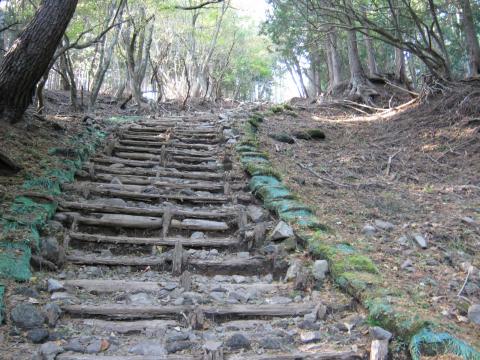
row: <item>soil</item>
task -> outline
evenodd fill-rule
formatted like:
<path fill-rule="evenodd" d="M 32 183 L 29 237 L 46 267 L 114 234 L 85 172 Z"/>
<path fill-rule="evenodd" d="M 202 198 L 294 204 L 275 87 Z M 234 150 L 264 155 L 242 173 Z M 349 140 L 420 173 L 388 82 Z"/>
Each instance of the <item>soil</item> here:
<path fill-rule="evenodd" d="M 389 286 L 398 287 L 433 320 L 447 327 L 456 335 L 479 347 L 478 327 L 469 322 L 466 311 L 470 303 L 480 303 L 479 250 L 480 246 L 480 130 L 478 107 L 467 103 L 468 93 L 430 100 L 424 105 L 413 104 L 402 110 L 370 115 L 356 113 L 328 104 L 317 106 L 294 106 L 295 114 L 287 111 L 267 116 L 261 128 L 261 143 L 277 169 L 283 174 L 287 185 L 323 219 L 324 224 L 335 230 L 338 242 L 347 242 L 374 259 Z M 317 128 L 325 132 L 326 140 L 297 140 L 291 145 L 274 140 L 268 135 Z M 395 226 L 389 231 L 377 229 L 371 237 L 362 231 L 366 224 L 375 226 L 375 220 L 390 222 Z M 421 249 L 412 238 L 416 234 L 424 237 L 428 244 L 426 249 Z M 470 265 L 476 266 L 459 296 Z M 412 264 L 402 269 L 408 259 Z"/>

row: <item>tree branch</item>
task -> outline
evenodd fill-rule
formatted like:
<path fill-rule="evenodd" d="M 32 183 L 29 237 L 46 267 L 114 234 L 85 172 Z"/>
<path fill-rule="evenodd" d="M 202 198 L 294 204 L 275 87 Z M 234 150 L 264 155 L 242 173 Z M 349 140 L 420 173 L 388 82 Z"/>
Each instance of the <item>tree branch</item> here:
<path fill-rule="evenodd" d="M 211 0 L 213 1 L 208 1 L 204 3 L 194 6 L 185 7 L 181 6 L 175 6 L 175 9 L 186 10 L 195 10 L 203 8 L 209 5 L 221 3 L 225 0 Z"/>

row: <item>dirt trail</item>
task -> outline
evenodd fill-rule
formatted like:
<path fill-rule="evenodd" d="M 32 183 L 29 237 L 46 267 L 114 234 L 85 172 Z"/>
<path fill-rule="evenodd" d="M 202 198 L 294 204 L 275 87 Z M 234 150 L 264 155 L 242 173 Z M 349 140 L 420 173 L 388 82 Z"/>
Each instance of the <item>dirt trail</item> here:
<path fill-rule="evenodd" d="M 255 199 L 248 189 L 248 181 L 232 153 L 229 124 L 211 115 L 207 116 L 148 119 L 125 126 L 118 131 L 116 139 L 79 171 L 76 183 L 64 186 L 64 194 L 55 218 L 66 227 L 64 246 L 66 253 L 66 266 L 60 274 L 47 274 L 50 294 L 42 294 L 43 300 L 60 306 L 62 314 L 54 330 L 50 329 L 50 341 L 35 350 L 47 360 L 49 351 L 58 353 L 56 360 L 105 359 L 355 359 L 365 356 L 367 327 L 352 300 L 332 287 L 327 280 L 315 290 L 307 287 L 300 281 L 285 282 L 290 259 L 278 244 L 265 242 L 268 231 L 278 223 L 255 203 Z"/>

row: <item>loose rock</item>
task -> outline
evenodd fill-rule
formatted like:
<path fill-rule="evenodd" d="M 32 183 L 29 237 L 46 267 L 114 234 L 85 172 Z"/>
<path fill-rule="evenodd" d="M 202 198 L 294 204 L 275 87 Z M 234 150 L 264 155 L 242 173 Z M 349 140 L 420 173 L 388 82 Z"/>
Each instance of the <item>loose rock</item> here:
<path fill-rule="evenodd" d="M 251 343 L 249 339 L 244 335 L 240 333 L 236 333 L 230 337 L 226 340 L 226 346 L 233 350 L 244 349 L 250 349 L 251 345 Z"/>
<path fill-rule="evenodd" d="M 362 230 L 362 233 L 367 236 L 374 236 L 376 232 L 376 228 L 373 226 L 368 224 L 364 226 Z"/>
<path fill-rule="evenodd" d="M 133 306 L 146 305 L 151 305 L 153 304 L 153 300 L 151 296 L 149 294 L 145 293 L 138 293 L 134 294 L 131 294 L 127 295 L 126 302 L 128 304 L 135 305 Z"/>
<path fill-rule="evenodd" d="M 41 312 L 36 309 L 36 307 L 30 304 L 19 304 L 12 310 L 11 314 L 11 318 L 14 325 L 20 327 L 18 328 L 29 330 L 27 329 L 41 328 L 45 321 L 45 317 Z"/>
<path fill-rule="evenodd" d="M 138 344 L 134 346 L 129 349 L 129 353 L 135 354 L 138 355 L 148 355 L 153 356 L 166 355 L 167 351 L 160 342 L 153 340 L 149 341 L 145 341 Z"/>
<path fill-rule="evenodd" d="M 249 205 L 247 208 L 247 213 L 251 220 L 255 223 L 259 223 L 267 220 L 267 215 L 265 211 L 260 207 L 255 205 Z"/>
<path fill-rule="evenodd" d="M 42 328 L 31 329 L 27 334 L 27 338 L 33 343 L 38 344 L 42 343 L 47 340 L 49 336 L 49 332 L 46 329 Z"/>
<path fill-rule="evenodd" d="M 369 333 L 372 338 L 378 340 L 389 340 L 391 339 L 393 335 L 388 331 L 380 327 L 376 326 L 375 327 L 371 327 L 369 330 Z"/>
<path fill-rule="evenodd" d="M 468 310 L 468 317 L 470 321 L 477 325 L 480 325 L 480 304 L 474 304 L 470 306 Z"/>
<path fill-rule="evenodd" d="M 57 304 L 53 303 L 48 303 L 50 304 L 45 305 L 43 309 L 43 311 L 47 319 L 47 322 L 50 327 L 55 327 L 57 322 L 60 317 L 62 313 L 61 309 Z"/>
<path fill-rule="evenodd" d="M 55 358 L 58 354 L 63 352 L 65 350 L 55 342 L 48 342 L 43 344 L 42 344 L 40 348 L 40 353 L 42 357 L 43 360 L 55 360 Z"/>
<path fill-rule="evenodd" d="M 324 260 L 316 260 L 313 266 L 312 273 L 315 279 L 318 280 L 324 280 L 326 277 L 327 272 L 328 274 L 329 268 L 328 261 Z"/>
<path fill-rule="evenodd" d="M 292 228 L 287 224 L 283 221 L 280 221 L 272 232 L 269 238 L 273 241 L 277 241 L 286 239 L 295 235 Z"/>
<path fill-rule="evenodd" d="M 394 229 L 395 227 L 395 225 L 389 222 L 380 220 L 375 220 L 375 222 L 374 223 L 376 228 L 386 231 L 390 231 Z"/>
<path fill-rule="evenodd" d="M 50 278 L 49 280 L 48 278 L 47 285 L 48 291 L 51 293 L 59 291 L 65 290 L 63 284 L 57 280 Z"/>
<path fill-rule="evenodd" d="M 416 242 L 422 249 L 426 249 L 427 247 L 427 241 L 422 235 L 418 234 L 413 234 L 413 238 Z"/>

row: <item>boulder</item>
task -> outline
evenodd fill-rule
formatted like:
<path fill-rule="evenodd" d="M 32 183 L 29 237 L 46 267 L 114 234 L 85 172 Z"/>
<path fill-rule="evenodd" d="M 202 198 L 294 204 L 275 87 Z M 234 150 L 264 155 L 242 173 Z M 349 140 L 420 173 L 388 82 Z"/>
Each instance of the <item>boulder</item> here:
<path fill-rule="evenodd" d="M 480 325 L 480 304 L 474 304 L 470 306 L 468 310 L 468 317 L 470 321 L 477 325 Z"/>
<path fill-rule="evenodd" d="M 318 280 L 324 280 L 326 277 L 327 272 L 328 274 L 329 268 L 328 261 L 324 260 L 316 260 L 314 264 L 312 269 L 312 273 L 315 279 Z"/>

